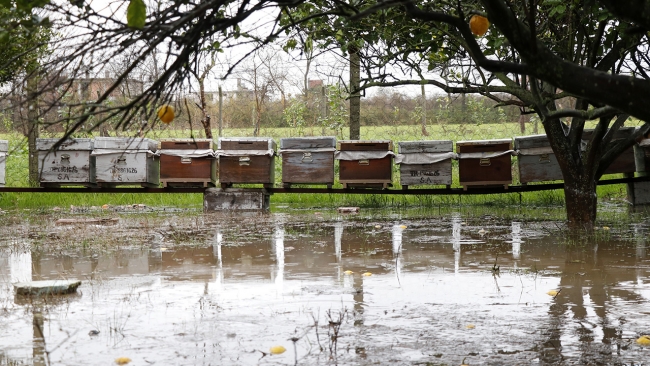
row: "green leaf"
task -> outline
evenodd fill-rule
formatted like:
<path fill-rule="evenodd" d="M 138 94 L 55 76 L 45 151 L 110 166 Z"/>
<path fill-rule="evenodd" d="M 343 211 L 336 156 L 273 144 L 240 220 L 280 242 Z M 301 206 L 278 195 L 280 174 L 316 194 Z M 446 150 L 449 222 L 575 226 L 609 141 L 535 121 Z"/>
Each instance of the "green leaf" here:
<path fill-rule="evenodd" d="M 131 0 L 129 5 L 127 9 L 127 25 L 132 28 L 137 29 L 141 29 L 144 27 L 146 20 L 146 6 L 143 0 Z"/>

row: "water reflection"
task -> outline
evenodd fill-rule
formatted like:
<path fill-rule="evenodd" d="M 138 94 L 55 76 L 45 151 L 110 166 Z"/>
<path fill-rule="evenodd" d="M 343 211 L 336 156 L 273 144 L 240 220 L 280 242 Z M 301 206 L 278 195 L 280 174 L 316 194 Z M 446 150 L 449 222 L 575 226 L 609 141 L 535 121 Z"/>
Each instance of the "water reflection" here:
<path fill-rule="evenodd" d="M 639 360 L 643 352 L 631 342 L 644 328 L 644 307 L 650 297 L 648 276 L 650 268 L 645 252 L 645 229 L 639 225 L 631 228 L 634 238 L 630 243 L 611 237 L 565 243 L 516 221 L 491 225 L 489 235 L 477 235 L 484 226 L 465 224 L 459 214 L 433 222 L 387 223 L 381 228 L 338 219 L 318 225 L 287 221 L 260 222 L 248 232 L 234 229 L 238 226 L 219 222 L 203 244 L 178 244 L 156 232 L 147 246 L 122 248 L 109 252 L 64 251 L 0 252 L 0 305 L 11 308 L 2 327 L 5 334 L 0 340 L 0 352 L 20 360 L 28 350 L 31 363 L 44 362 L 45 342 L 63 345 L 51 354 L 53 364 L 111 363 L 115 355 L 139 348 L 138 363 L 174 364 L 180 352 L 195 364 L 208 364 L 208 359 L 225 364 L 248 364 L 260 362 L 256 352 L 300 334 L 317 334 L 327 340 L 327 311 L 350 313 L 338 347 L 365 351 L 339 354 L 341 364 L 362 364 L 396 357 L 411 362 L 456 362 L 475 353 L 477 364 L 485 354 L 496 364 L 543 363 L 619 363 Z M 77 277 L 84 281 L 78 297 L 65 297 L 61 303 L 36 304 L 14 297 L 9 284 L 22 279 L 48 279 Z M 307 364 L 327 363 L 299 336 L 297 354 Z M 500 267 L 499 288 L 495 289 L 491 269 L 498 255 Z M 292 364 L 291 351 L 272 360 Z M 85 339 L 91 327 L 102 331 L 99 338 Z M 546 294 L 551 289 L 562 290 L 555 298 Z M 74 363 L 65 358 L 75 353 Z M 314 329 L 314 318 L 322 325 Z"/>
<path fill-rule="evenodd" d="M 521 231 L 521 222 L 513 221 L 511 225 L 512 227 L 512 253 L 513 259 L 517 260 L 520 259 L 521 247 L 522 242 Z"/>
<path fill-rule="evenodd" d="M 275 253 L 276 267 L 275 276 L 272 276 L 272 279 L 276 285 L 276 289 L 280 294 L 283 289 L 285 258 L 284 233 L 284 229 L 281 227 L 276 227 L 273 237 L 273 250 Z"/>

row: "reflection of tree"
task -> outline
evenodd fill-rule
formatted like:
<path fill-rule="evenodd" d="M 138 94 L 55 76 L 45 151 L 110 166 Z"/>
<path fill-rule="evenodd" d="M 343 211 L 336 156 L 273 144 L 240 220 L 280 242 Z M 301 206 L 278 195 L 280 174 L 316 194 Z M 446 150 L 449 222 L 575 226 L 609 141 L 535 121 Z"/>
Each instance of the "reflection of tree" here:
<path fill-rule="evenodd" d="M 540 359 L 543 364 L 554 364 L 564 360 L 563 340 L 574 337 L 578 341 L 580 364 L 609 364 L 615 360 L 612 356 L 611 345 L 615 344 L 620 349 L 623 345 L 621 326 L 626 322 L 623 316 L 612 321 L 609 309 L 613 299 L 616 298 L 631 302 L 640 302 L 644 299 L 637 294 L 626 289 L 614 288 L 616 284 L 627 281 L 636 281 L 636 276 L 633 271 L 624 268 L 616 270 L 622 266 L 634 266 L 635 263 L 626 263 L 634 260 L 627 256 L 628 251 L 620 251 L 620 242 L 608 241 L 595 244 L 575 245 L 566 246 L 564 268 L 561 275 L 560 284 L 561 292 L 555 297 L 549 309 L 549 320 L 548 329 L 543 332 L 546 338 L 540 350 Z M 595 338 L 602 331 L 602 339 Z M 592 315 L 589 314 L 589 309 L 593 311 Z"/>

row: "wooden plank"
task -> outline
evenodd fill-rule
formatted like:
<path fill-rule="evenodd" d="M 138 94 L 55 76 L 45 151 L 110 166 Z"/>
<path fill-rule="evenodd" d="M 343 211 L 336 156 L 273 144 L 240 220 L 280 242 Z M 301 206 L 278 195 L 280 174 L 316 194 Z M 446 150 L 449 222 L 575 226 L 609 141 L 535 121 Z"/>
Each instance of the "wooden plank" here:
<path fill-rule="evenodd" d="M 360 209 L 359 207 L 339 207 L 337 210 L 338 213 L 359 213 Z"/>
<path fill-rule="evenodd" d="M 334 184 L 334 152 L 311 152 L 306 151 L 302 152 L 282 152 L 282 183 Z"/>
<path fill-rule="evenodd" d="M 17 295 L 33 295 L 37 296 L 50 295 L 68 294 L 76 292 L 77 288 L 81 285 L 81 281 L 75 280 L 47 280 L 43 281 L 35 281 L 15 283 L 14 288 Z"/>

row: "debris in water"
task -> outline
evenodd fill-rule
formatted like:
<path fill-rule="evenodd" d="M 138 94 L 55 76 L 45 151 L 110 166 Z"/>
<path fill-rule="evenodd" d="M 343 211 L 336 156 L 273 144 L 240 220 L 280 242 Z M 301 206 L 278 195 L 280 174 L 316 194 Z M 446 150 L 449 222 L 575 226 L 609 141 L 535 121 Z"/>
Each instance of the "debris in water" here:
<path fill-rule="evenodd" d="M 117 365 L 125 365 L 131 362 L 131 359 L 127 357 L 120 357 L 114 360 Z"/>
<path fill-rule="evenodd" d="M 650 336 L 648 335 L 643 335 L 637 339 L 636 342 L 637 344 L 641 345 L 646 346 L 650 345 Z"/>
<path fill-rule="evenodd" d="M 399 227 L 402 229 L 406 229 L 408 227 L 405 225 L 400 225 Z"/>
<path fill-rule="evenodd" d="M 15 290 L 18 295 L 43 295 L 66 294 L 75 292 L 81 283 L 81 281 L 75 280 L 46 280 L 42 281 L 35 281 L 15 283 L 14 286 Z"/>
<path fill-rule="evenodd" d="M 610 230 L 610 227 L 606 226 L 603 226 L 602 229 L 606 231 Z"/>
<path fill-rule="evenodd" d="M 344 274 L 349 275 L 353 274 L 354 272 L 350 270 L 346 270 L 345 272 L 344 270 Z"/>
<path fill-rule="evenodd" d="M 561 290 L 551 290 L 546 293 L 550 296 L 556 297 L 554 296 L 557 296 L 560 292 Z"/>
<path fill-rule="evenodd" d="M 88 335 L 92 337 L 92 336 L 96 336 L 101 332 L 97 330 L 90 330 L 88 334 Z"/>
<path fill-rule="evenodd" d="M 339 213 L 358 213 L 359 211 L 359 207 L 339 207 L 338 210 Z"/>
<path fill-rule="evenodd" d="M 380 229 L 383 227 L 380 225 L 375 225 L 375 229 Z"/>
<path fill-rule="evenodd" d="M 117 218 L 105 218 L 93 219 L 89 218 L 85 219 L 78 218 L 80 219 L 60 219 L 55 222 L 55 225 L 59 226 L 66 225 L 86 224 L 105 225 L 114 225 L 118 223 L 119 219 Z"/>
<path fill-rule="evenodd" d="M 370 272 L 367 272 L 363 273 L 363 276 L 372 276 L 372 273 Z"/>
<path fill-rule="evenodd" d="M 468 324 L 467 326 L 466 324 L 466 329 L 475 329 L 475 325 L 473 324 Z"/>
<path fill-rule="evenodd" d="M 270 348 L 270 353 L 273 354 L 281 354 L 285 352 L 286 350 L 286 348 L 282 346 L 274 346 Z"/>
<path fill-rule="evenodd" d="M 484 236 L 487 232 L 486 230 L 482 229 L 480 229 L 478 233 L 479 235 Z"/>
<path fill-rule="evenodd" d="M 107 204 L 105 204 L 101 206 L 103 208 L 101 209 L 107 210 L 110 206 Z"/>

